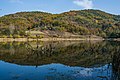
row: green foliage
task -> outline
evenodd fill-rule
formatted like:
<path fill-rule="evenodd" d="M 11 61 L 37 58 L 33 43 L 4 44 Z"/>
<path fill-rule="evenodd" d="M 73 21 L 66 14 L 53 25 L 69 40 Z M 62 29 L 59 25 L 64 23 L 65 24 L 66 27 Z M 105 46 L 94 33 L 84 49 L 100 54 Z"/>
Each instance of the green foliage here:
<path fill-rule="evenodd" d="M 40 31 L 47 30 L 69 32 L 74 34 L 87 35 L 95 35 L 103 37 L 120 37 L 119 35 L 120 33 L 120 17 L 119 15 L 115 15 L 109 14 L 99 10 L 82 10 L 80 11 L 73 11 L 67 12 L 60 14 L 53 14 L 42 12 L 37 12 L 39 11 L 33 12 L 21 12 L 14 14 L 7 15 L 2 17 L 0 17 L 0 35 L 7 35 L 7 36 L 11 34 L 10 28 L 11 30 L 11 28 L 15 29 L 13 34 L 18 34 L 16 35 L 24 36 L 25 35 L 25 31 L 30 30 L 42 30 Z M 11 25 L 12 23 L 12 27 Z"/>

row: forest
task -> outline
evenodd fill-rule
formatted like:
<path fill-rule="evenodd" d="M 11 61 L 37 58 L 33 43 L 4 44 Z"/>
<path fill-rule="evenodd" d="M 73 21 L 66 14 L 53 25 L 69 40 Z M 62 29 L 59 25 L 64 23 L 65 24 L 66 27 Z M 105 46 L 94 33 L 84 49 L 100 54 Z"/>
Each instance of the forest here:
<path fill-rule="evenodd" d="M 13 14 L 11 14 L 0 17 L 0 37 L 6 37 L 4 36 L 11 37 L 26 37 L 26 31 L 42 31 L 40 32 L 48 31 L 63 32 L 67 32 L 76 35 L 84 35 L 82 36 L 88 35 L 92 35 L 99 36 L 105 38 L 120 38 L 120 15 L 116 15 L 107 13 L 103 11 L 97 10 L 90 9 L 86 10 L 73 10 L 71 11 L 58 14 L 55 14 L 43 12 L 38 11 L 26 12 L 20 12 Z"/>

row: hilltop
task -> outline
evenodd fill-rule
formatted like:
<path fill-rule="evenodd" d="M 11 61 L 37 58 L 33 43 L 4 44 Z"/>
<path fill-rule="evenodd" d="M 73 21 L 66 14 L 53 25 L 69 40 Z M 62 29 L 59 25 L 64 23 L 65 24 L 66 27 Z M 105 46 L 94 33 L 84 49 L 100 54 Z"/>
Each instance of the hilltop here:
<path fill-rule="evenodd" d="M 95 10 L 89 9 L 91 10 L 81 10 L 75 11 L 75 10 L 67 12 L 66 12 L 59 14 L 54 14 L 43 12 L 36 11 L 30 12 L 20 12 L 13 14 L 11 14 L 0 17 L 0 36 L 23 36 L 25 37 L 26 35 L 29 36 L 33 35 L 32 32 L 30 33 L 26 33 L 26 31 L 35 31 L 43 33 L 42 35 L 49 36 L 62 37 L 69 35 L 83 35 L 81 36 L 91 35 L 98 36 L 106 38 L 120 38 L 120 15 L 116 15 L 110 14 L 99 10 Z M 37 34 L 36 32 L 35 34 Z M 49 35 L 50 34 L 52 35 Z"/>

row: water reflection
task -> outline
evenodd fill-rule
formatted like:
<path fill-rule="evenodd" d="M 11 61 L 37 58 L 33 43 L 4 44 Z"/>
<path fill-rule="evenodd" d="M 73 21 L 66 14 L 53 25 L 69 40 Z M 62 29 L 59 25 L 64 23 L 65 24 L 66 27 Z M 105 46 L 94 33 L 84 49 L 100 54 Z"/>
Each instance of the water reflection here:
<path fill-rule="evenodd" d="M 113 54 L 112 67 L 113 72 L 112 75 L 112 80 L 120 80 L 120 46 L 118 47 L 116 47 L 116 51 L 114 55 Z"/>
<path fill-rule="evenodd" d="M 66 41 L 64 42 L 36 42 L 16 43 L 18 42 L 10 43 L 0 43 L 0 60 L 2 60 L 0 63 L 0 72 L 0 80 L 34 80 L 82 80 L 119 80 L 120 78 L 120 63 L 119 65 L 120 58 L 119 60 L 120 54 L 119 52 L 120 48 L 120 43 L 118 42 L 109 42 L 105 41 L 99 42 L 86 41 L 74 42 Z M 9 62 L 7 63 L 4 62 Z M 9 76 L 7 77 L 4 76 Z"/>

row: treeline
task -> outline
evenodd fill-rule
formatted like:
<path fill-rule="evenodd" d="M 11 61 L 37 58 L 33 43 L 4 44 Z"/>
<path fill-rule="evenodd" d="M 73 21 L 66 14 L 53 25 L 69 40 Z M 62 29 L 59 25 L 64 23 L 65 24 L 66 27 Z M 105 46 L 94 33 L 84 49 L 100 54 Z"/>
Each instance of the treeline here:
<path fill-rule="evenodd" d="M 109 14 L 99 10 L 81 10 L 79 11 L 71 11 L 59 14 L 54 14 L 42 12 L 37 12 L 39 11 L 33 12 L 21 12 L 14 14 L 7 15 L 2 17 L 0 17 L 0 36 L 6 35 L 8 36 L 12 35 L 16 35 L 25 36 L 25 31 L 32 30 L 37 30 L 42 31 L 46 30 L 57 31 L 68 32 L 79 35 L 95 35 L 103 37 L 107 37 L 118 38 L 120 37 L 120 17 L 119 15 L 115 15 Z"/>

